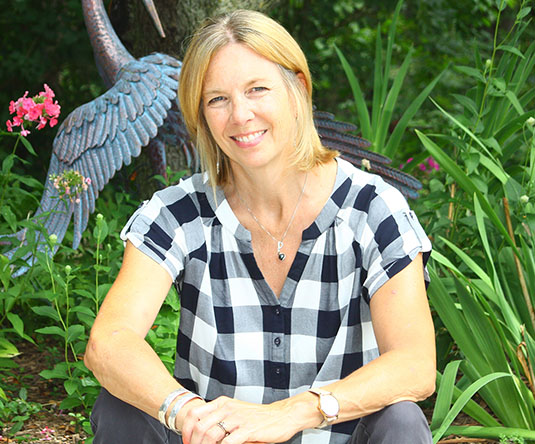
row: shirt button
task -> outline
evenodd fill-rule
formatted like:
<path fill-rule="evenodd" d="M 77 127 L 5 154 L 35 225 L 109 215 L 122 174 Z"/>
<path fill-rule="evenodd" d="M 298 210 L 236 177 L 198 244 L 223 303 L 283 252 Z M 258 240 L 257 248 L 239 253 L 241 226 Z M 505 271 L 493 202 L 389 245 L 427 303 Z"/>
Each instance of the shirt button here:
<path fill-rule="evenodd" d="M 281 370 L 280 368 L 276 368 L 275 371 L 276 374 L 279 375 L 281 374 Z"/>
<path fill-rule="evenodd" d="M 280 308 L 276 308 L 275 311 L 275 313 L 277 316 L 280 315 L 281 311 Z"/>
<path fill-rule="evenodd" d="M 281 339 L 278 337 L 274 339 L 274 342 L 276 346 L 279 346 L 281 343 Z"/>

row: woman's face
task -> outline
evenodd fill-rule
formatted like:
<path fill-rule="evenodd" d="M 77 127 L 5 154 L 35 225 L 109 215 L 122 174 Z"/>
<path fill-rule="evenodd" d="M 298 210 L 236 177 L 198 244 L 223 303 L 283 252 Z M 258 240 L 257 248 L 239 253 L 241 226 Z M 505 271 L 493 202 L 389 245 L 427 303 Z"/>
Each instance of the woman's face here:
<path fill-rule="evenodd" d="M 293 152 L 296 129 L 296 108 L 285 84 L 278 66 L 246 46 L 238 43 L 231 43 L 222 48 L 212 56 L 204 81 L 202 96 L 202 109 L 212 135 L 218 145 L 230 160 L 234 174 L 246 173 L 250 174 L 258 169 L 287 168 L 289 155 Z"/>

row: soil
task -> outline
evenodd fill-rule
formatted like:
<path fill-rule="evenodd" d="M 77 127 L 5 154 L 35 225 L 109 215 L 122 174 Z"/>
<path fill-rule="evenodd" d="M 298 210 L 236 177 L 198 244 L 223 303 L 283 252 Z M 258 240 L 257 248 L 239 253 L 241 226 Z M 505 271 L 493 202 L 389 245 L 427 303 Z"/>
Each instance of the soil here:
<path fill-rule="evenodd" d="M 47 443 L 51 444 L 58 443 L 83 444 L 87 436 L 77 427 L 73 417 L 59 408 L 60 403 L 64 397 L 65 392 L 60 380 L 47 380 L 38 375 L 42 370 L 52 368 L 54 358 L 48 347 L 43 347 L 44 351 L 29 342 L 17 344 L 20 354 L 13 359 L 20 367 L 12 370 L 12 374 L 7 377 L 6 384 L 13 387 L 27 387 L 27 401 L 41 404 L 42 408 L 28 419 L 21 430 L 12 436 L 8 437 L 5 429 L 0 432 L 0 443 Z"/>
<path fill-rule="evenodd" d="M 27 342 L 17 345 L 21 354 L 13 359 L 20 367 L 13 370 L 12 375 L 7 378 L 7 384 L 14 386 L 26 387 L 28 392 L 26 401 L 39 403 L 42 407 L 40 411 L 31 416 L 25 423 L 22 429 L 13 436 L 7 437 L 6 429 L 0 432 L 0 444 L 9 443 L 43 443 L 54 444 L 58 443 L 83 444 L 88 436 L 77 427 L 73 417 L 59 408 L 60 403 L 64 396 L 64 389 L 60 380 L 45 380 L 39 374 L 42 370 L 51 368 L 53 364 L 53 355 L 46 346 L 43 350 Z M 499 442 L 491 440 L 471 439 L 449 436 L 442 439 L 438 444 L 485 443 L 494 443 Z M 474 420 L 461 412 L 454 422 L 455 425 L 478 425 Z M 430 407 L 424 409 L 427 419 L 431 420 L 433 400 L 432 399 L 424 403 Z"/>

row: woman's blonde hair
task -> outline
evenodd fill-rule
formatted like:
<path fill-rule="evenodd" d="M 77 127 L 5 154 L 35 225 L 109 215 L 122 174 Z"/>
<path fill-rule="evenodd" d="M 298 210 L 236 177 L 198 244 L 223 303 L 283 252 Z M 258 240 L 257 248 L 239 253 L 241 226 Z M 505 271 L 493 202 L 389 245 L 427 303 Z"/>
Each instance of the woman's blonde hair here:
<path fill-rule="evenodd" d="M 308 170 L 335 157 L 338 153 L 322 146 L 313 121 L 312 94 L 312 82 L 306 58 L 298 44 L 284 28 L 274 20 L 259 12 L 247 10 L 238 10 L 205 21 L 193 36 L 185 55 L 181 71 L 179 86 L 179 101 L 186 126 L 197 148 L 203 170 L 208 172 L 210 181 L 213 187 L 226 184 L 229 180 L 230 166 L 228 159 L 221 151 L 213 139 L 202 111 L 202 93 L 205 76 L 212 56 L 220 49 L 230 43 L 241 43 L 279 66 L 285 83 L 297 106 L 297 131 L 293 164 L 303 170 Z M 299 79 L 298 74 L 302 75 L 304 82 Z"/>

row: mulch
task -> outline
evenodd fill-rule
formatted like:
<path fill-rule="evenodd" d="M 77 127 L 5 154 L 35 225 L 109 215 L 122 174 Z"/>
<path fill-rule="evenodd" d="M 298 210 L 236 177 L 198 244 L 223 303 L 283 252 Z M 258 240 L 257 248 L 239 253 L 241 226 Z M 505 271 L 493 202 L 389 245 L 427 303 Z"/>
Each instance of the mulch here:
<path fill-rule="evenodd" d="M 19 369 L 14 369 L 7 381 L 8 385 L 26 387 L 28 392 L 27 401 L 41 404 L 41 410 L 26 421 L 22 429 L 13 436 L 7 437 L 6 429 L 0 432 L 0 444 L 9 443 L 16 443 L 83 444 L 87 436 L 77 427 L 73 417 L 58 407 L 64 397 L 64 391 L 61 381 L 55 380 L 45 380 L 39 374 L 42 370 L 52 368 L 55 354 L 47 347 L 40 348 L 29 343 L 25 342 L 17 345 L 21 354 L 13 359 L 19 365 Z M 442 439 L 438 444 L 489 443 L 495 443 L 499 441 L 449 436 Z M 454 422 L 455 425 L 479 425 L 470 417 L 461 412 Z M 432 407 L 423 409 L 429 421 L 432 415 Z M 431 399 L 428 406 L 434 405 Z"/>
<path fill-rule="evenodd" d="M 65 395 L 64 389 L 61 380 L 46 380 L 38 375 L 42 370 L 52 368 L 54 364 L 54 356 L 58 353 L 52 353 L 50 347 L 45 346 L 40 348 L 28 342 L 24 342 L 16 345 L 21 354 L 13 359 L 19 365 L 19 369 L 14 369 L 5 381 L 9 386 L 18 387 L 27 387 L 27 401 L 41 404 L 42 408 L 39 412 L 32 415 L 25 423 L 20 431 L 9 437 L 6 430 L 0 431 L 0 443 L 56 443 L 83 444 L 87 436 L 77 428 L 73 417 L 58 407 Z"/>

